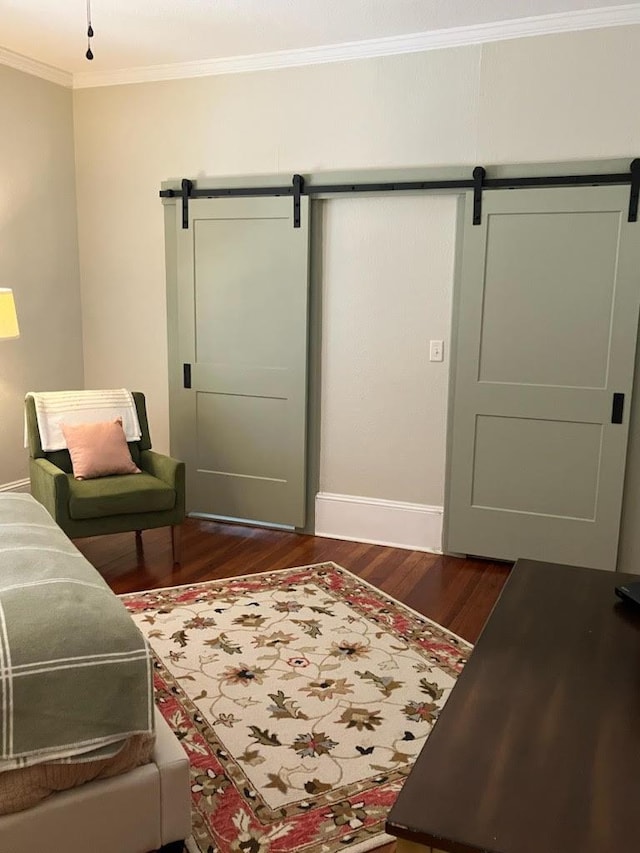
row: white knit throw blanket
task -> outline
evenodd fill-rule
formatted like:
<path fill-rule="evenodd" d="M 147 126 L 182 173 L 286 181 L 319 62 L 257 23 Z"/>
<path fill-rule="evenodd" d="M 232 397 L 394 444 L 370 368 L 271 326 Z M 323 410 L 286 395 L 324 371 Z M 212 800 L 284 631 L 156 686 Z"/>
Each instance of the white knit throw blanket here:
<path fill-rule="evenodd" d="M 122 417 L 123 427 L 127 441 L 138 441 L 142 434 L 132 393 L 125 389 L 93 390 L 50 392 L 30 392 L 26 395 L 34 398 L 38 426 L 43 450 L 47 452 L 62 449 L 66 449 L 67 445 L 61 427 L 62 423 L 74 425 L 79 424 L 112 421 L 118 417 Z"/>

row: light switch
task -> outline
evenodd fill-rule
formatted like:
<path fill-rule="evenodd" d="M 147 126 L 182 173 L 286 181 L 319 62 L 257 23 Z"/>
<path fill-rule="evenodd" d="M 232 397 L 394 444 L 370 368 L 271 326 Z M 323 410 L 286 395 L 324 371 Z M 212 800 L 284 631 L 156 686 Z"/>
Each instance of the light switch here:
<path fill-rule="evenodd" d="M 443 341 L 439 340 L 430 340 L 430 362 L 442 362 L 444 357 L 443 351 L 444 347 Z"/>

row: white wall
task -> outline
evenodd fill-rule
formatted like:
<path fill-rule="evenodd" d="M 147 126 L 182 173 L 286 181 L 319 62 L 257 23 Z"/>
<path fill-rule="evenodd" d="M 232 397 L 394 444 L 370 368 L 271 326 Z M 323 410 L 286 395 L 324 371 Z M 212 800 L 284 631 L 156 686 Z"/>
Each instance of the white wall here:
<path fill-rule="evenodd" d="M 2 428 L 0 447 L 0 486 L 14 483 L 28 476 L 28 457 L 23 445 L 23 400 L 27 390 L 54 390 L 83 387 L 83 361 L 76 214 L 72 105 L 72 93 L 66 88 L 0 65 L 0 255 L 0 286 L 13 287 L 21 334 L 20 339 L 0 342 L 0 421 Z"/>
<path fill-rule="evenodd" d="M 629 95 L 640 45 L 639 26 L 550 36 L 402 56 L 277 71 L 76 91 L 75 128 L 86 381 L 89 386 L 124 384 L 147 392 L 155 446 L 169 448 L 162 208 L 156 195 L 161 181 L 168 178 L 396 167 L 633 157 L 640 153 L 640 114 Z M 450 199 L 421 201 L 425 244 L 432 239 L 446 248 L 435 272 L 422 278 L 401 259 L 379 267 L 371 262 L 371 229 L 379 229 L 389 210 L 401 218 L 414 202 L 337 202 L 328 205 L 324 332 L 323 484 L 332 491 L 413 503 L 441 502 L 443 469 L 443 384 L 416 346 L 419 323 L 412 317 L 409 345 L 405 340 L 401 308 L 395 307 L 396 324 L 386 327 L 381 349 L 369 346 L 380 330 L 379 316 L 389 309 L 389 286 L 400 288 L 409 306 L 429 312 L 430 299 L 442 309 L 450 298 Z M 380 420 L 375 399 L 380 388 L 378 366 L 390 359 L 405 376 L 401 385 L 386 384 L 394 416 Z M 425 482 L 403 461 L 393 474 L 379 449 L 381 444 L 398 452 L 400 434 L 405 434 L 405 458 L 417 455 Z M 357 382 L 356 369 L 365 382 L 367 403 L 356 413 L 344 404 Z M 400 246 L 408 239 L 415 257 L 423 259 L 419 233 L 395 231 Z M 342 359 L 355 355 L 346 328 L 364 344 L 355 362 L 340 369 Z M 416 379 L 425 381 L 416 419 Z M 363 418 L 372 440 L 363 449 L 361 439 Z M 353 278 L 346 283 L 343 262 L 348 262 Z M 427 463 L 423 448 L 434 448 Z M 351 226 L 351 242 L 341 232 Z M 425 319 L 424 337 L 433 334 Z"/>

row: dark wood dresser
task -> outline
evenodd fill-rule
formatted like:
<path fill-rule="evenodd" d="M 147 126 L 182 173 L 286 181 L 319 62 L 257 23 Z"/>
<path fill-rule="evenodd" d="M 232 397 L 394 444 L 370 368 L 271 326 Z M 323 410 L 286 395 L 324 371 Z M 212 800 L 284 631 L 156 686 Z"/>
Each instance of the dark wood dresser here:
<path fill-rule="evenodd" d="M 386 831 L 399 838 L 398 853 L 406 853 L 418 847 L 456 853 L 640 853 L 640 608 L 621 603 L 613 588 L 639 577 L 523 560 L 516 565 L 491 616 L 430 737 L 426 743 L 389 816 Z"/>

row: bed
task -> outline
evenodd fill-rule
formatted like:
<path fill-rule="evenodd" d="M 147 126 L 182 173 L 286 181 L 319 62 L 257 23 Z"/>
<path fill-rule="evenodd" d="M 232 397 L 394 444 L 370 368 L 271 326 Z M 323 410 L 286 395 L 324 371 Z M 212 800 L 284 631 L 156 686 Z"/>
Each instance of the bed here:
<path fill-rule="evenodd" d="M 187 758 L 171 731 L 154 709 L 150 650 L 120 601 L 38 502 L 27 494 L 0 494 L 0 850 L 21 853 L 34 851 L 145 853 L 158 849 L 179 849 L 190 828 L 190 802 Z"/>

